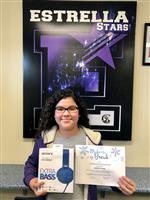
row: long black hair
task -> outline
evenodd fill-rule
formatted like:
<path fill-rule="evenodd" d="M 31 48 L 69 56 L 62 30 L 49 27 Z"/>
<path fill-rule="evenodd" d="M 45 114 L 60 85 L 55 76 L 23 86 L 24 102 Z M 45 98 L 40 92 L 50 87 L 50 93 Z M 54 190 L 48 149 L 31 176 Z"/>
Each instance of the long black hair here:
<path fill-rule="evenodd" d="M 38 131 L 40 133 L 43 131 L 51 130 L 52 126 L 57 125 L 57 124 L 54 117 L 55 109 L 56 106 L 58 102 L 62 99 L 64 99 L 68 97 L 72 97 L 76 104 L 77 104 L 79 111 L 79 117 L 80 115 L 78 122 L 78 126 L 80 126 L 81 125 L 86 127 L 89 128 L 89 122 L 88 115 L 85 103 L 80 97 L 80 95 L 74 92 L 70 89 L 66 89 L 62 90 L 57 90 L 54 94 L 47 98 L 46 102 L 42 109 L 40 118 L 39 122 Z"/>

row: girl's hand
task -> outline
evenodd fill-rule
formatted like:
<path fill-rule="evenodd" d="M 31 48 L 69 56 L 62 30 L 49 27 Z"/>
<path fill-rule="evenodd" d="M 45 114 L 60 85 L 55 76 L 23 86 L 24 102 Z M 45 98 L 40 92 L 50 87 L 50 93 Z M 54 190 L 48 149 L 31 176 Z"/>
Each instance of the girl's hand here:
<path fill-rule="evenodd" d="M 123 177 L 120 177 L 118 182 L 119 186 L 119 188 L 122 192 L 123 193 L 126 195 L 130 195 L 134 193 L 136 190 L 136 185 L 134 181 L 129 178 L 125 176 L 121 176 Z"/>
<path fill-rule="evenodd" d="M 34 193 L 37 197 L 39 196 L 43 196 L 48 192 L 45 190 L 40 190 L 40 187 L 45 183 L 42 181 L 39 182 L 38 178 L 34 178 L 30 180 L 29 185 L 31 189 L 32 189 Z"/>

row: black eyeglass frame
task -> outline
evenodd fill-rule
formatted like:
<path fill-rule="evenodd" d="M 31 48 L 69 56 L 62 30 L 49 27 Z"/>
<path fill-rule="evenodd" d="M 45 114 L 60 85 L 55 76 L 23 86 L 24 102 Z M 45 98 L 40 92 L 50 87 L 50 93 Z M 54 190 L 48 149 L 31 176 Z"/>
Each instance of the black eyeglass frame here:
<path fill-rule="evenodd" d="M 78 112 L 76 111 L 80 109 L 76 106 L 70 106 L 67 108 L 66 108 L 62 106 L 57 106 L 56 108 L 55 106 L 55 111 L 58 112 L 63 113 L 67 110 L 69 113 L 73 113 Z M 72 111 L 71 108 L 74 108 Z M 60 109 L 60 110 L 59 111 L 59 109 Z"/>

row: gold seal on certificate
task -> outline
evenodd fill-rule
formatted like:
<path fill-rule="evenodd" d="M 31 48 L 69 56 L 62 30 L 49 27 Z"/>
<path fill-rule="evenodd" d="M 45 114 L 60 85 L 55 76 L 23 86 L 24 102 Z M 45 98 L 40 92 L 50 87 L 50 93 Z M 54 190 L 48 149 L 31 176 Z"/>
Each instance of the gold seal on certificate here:
<path fill-rule="evenodd" d="M 84 145 L 76 145 L 76 149 L 75 176 L 75 182 L 78 184 L 87 184 L 96 185 L 111 186 L 115 186 L 119 187 L 117 182 L 119 177 L 124 176 L 125 176 L 125 147 L 121 146 L 104 146 Z"/>

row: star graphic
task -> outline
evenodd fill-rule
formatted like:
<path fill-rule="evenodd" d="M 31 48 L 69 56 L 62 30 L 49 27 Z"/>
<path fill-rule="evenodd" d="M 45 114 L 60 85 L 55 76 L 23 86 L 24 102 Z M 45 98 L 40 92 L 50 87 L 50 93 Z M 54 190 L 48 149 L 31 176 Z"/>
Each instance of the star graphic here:
<path fill-rule="evenodd" d="M 111 33 L 113 32 L 104 33 L 104 31 L 99 31 L 96 29 L 96 25 L 95 23 L 92 27 L 90 32 L 70 32 L 69 34 L 78 41 L 82 44 L 85 49 L 85 54 L 83 57 L 84 63 L 86 64 L 90 62 L 92 60 L 97 57 L 101 58 L 102 60 L 114 69 L 116 68 L 114 64 L 114 63 L 110 49 L 110 47 L 114 45 L 124 38 L 127 34 L 119 33 Z"/>

